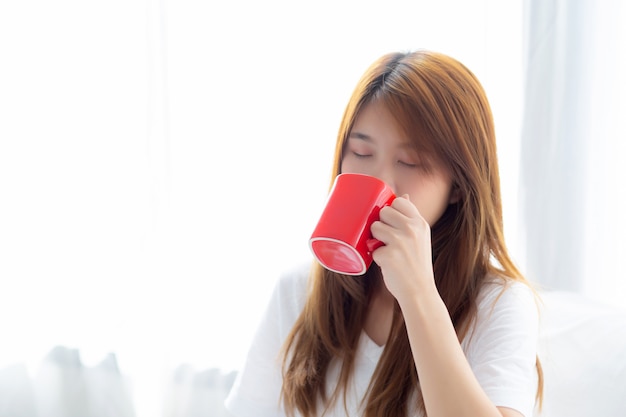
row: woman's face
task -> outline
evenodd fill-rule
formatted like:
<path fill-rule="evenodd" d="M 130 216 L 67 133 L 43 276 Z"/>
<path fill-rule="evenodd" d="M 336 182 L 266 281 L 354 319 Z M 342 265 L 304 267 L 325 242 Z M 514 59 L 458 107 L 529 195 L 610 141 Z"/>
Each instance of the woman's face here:
<path fill-rule="evenodd" d="M 458 192 L 453 192 L 452 179 L 449 170 L 440 163 L 416 152 L 388 110 L 375 100 L 366 105 L 359 114 L 350 133 L 341 164 L 341 173 L 358 173 L 370 175 L 379 178 L 391 186 L 397 196 L 408 194 L 410 199 L 431 227 L 441 216 L 449 204 L 458 201 Z"/>

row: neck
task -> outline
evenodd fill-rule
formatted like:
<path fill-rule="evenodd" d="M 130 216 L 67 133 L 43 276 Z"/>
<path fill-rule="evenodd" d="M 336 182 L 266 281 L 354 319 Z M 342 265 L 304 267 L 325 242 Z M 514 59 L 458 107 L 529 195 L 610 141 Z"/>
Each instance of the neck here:
<path fill-rule="evenodd" d="M 395 299 L 392 294 L 388 291 L 380 277 L 372 293 L 367 312 L 364 326 L 364 330 L 373 341 L 380 346 L 384 345 L 388 338 L 391 328 L 395 303 Z"/>

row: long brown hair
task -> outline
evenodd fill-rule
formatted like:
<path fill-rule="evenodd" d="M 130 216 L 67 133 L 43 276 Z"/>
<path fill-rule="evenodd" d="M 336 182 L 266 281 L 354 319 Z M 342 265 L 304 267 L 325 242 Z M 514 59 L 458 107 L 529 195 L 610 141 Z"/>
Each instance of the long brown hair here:
<path fill-rule="evenodd" d="M 333 168 L 333 179 L 339 173 L 346 142 L 359 111 L 374 99 L 385 105 L 417 149 L 443 162 L 451 171 L 454 184 L 461 196 L 459 202 L 450 205 L 431 229 L 434 276 L 439 293 L 446 305 L 458 336 L 461 341 L 476 313 L 476 299 L 486 276 L 494 274 L 528 284 L 508 255 L 503 234 L 502 209 L 494 124 L 490 107 L 483 88 L 473 73 L 458 61 L 445 55 L 428 51 L 416 51 L 408 53 L 393 53 L 382 56 L 370 66 L 358 83 L 347 106 L 339 129 Z M 363 277 L 355 277 L 332 273 L 315 264 L 311 272 L 309 292 L 305 306 L 284 345 L 282 401 L 289 416 L 297 410 L 306 417 L 317 415 L 320 405 L 326 407 L 338 400 L 342 391 L 345 406 L 345 393 L 353 371 L 357 345 L 363 326 L 369 301 L 380 274 L 379 268 L 374 264 Z M 413 393 L 417 393 L 418 407 L 423 409 L 418 379 L 402 315 L 396 302 L 390 335 L 371 381 L 365 405 L 365 417 L 406 415 Z M 326 387 L 326 376 L 331 360 L 341 360 L 338 387 Z M 537 360 L 539 382 L 538 399 L 541 400 L 543 380 L 540 364 Z"/>

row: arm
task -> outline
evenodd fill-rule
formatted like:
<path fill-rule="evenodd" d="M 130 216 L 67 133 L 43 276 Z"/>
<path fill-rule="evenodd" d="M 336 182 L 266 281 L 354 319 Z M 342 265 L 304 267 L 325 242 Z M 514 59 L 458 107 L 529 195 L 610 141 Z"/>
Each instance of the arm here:
<path fill-rule="evenodd" d="M 521 416 L 517 411 L 506 408 L 497 409 L 487 396 L 475 377 L 463 352 L 445 306 L 435 289 L 435 293 L 424 294 L 403 300 L 401 306 L 405 320 L 412 350 L 428 415 L 432 417 L 445 416 L 502 416 L 506 417 Z"/>
<path fill-rule="evenodd" d="M 446 307 L 437 290 L 433 276 L 429 225 L 421 216 L 413 204 L 406 198 L 395 199 L 392 205 L 381 210 L 381 221 L 372 225 L 372 234 L 386 245 L 374 251 L 374 259 L 381 268 L 387 289 L 394 295 L 402 310 L 427 412 L 430 417 L 451 416 L 494 416 L 517 417 L 522 414 L 509 408 L 495 406 L 477 379 L 460 344 Z M 491 349 L 489 353 L 497 356 L 498 352 Z M 492 360 L 493 356 L 486 355 L 487 360 Z"/>

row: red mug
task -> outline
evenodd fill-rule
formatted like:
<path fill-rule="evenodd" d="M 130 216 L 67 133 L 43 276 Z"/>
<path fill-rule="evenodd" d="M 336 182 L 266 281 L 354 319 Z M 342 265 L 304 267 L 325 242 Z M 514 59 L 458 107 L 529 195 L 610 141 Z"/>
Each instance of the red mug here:
<path fill-rule="evenodd" d="M 379 212 L 381 208 L 392 203 L 396 197 L 389 185 L 375 177 L 362 174 L 345 173 L 337 176 L 329 194 L 325 207 L 319 220 L 309 240 L 310 249 L 322 266 L 331 271 L 347 275 L 363 275 L 372 263 L 372 252 L 383 244 L 372 237 L 370 229 L 373 222 L 379 220 Z"/>

